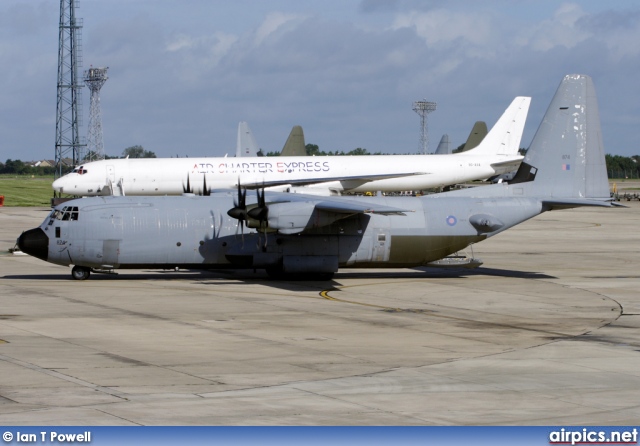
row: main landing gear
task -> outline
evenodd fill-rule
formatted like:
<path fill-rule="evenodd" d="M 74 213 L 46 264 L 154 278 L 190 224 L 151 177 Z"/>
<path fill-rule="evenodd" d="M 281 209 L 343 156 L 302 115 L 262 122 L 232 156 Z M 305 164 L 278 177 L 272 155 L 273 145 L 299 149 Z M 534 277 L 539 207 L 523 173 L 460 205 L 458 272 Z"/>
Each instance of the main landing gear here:
<path fill-rule="evenodd" d="M 71 273 L 74 280 L 85 280 L 89 278 L 91 271 L 91 269 L 87 267 L 79 266 L 74 266 Z"/>

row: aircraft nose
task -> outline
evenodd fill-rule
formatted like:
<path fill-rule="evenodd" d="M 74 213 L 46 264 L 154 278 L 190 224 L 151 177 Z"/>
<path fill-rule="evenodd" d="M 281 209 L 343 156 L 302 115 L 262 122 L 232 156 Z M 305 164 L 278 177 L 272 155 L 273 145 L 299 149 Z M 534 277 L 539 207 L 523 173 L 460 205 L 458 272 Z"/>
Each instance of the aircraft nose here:
<path fill-rule="evenodd" d="M 17 243 L 20 250 L 30 255 L 45 261 L 48 259 L 48 248 L 49 240 L 45 232 L 40 228 L 36 228 L 34 229 L 28 230 L 22 233 L 18 239 Z"/>
<path fill-rule="evenodd" d="M 63 193 L 64 185 L 64 180 L 61 178 L 57 179 L 52 183 L 53 190 L 60 193 Z"/>

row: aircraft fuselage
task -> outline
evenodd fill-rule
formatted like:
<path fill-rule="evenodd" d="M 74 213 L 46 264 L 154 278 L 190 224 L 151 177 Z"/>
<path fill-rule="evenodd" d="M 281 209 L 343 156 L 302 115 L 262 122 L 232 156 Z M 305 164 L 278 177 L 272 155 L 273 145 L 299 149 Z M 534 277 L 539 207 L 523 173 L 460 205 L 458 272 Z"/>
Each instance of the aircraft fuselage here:
<path fill-rule="evenodd" d="M 538 214 L 542 210 L 539 201 L 525 198 L 498 198 L 489 202 L 468 198 L 452 198 L 445 201 L 428 197 L 358 198 L 358 200 L 383 200 L 394 206 L 407 206 L 416 210 L 402 215 L 358 214 L 337 217 L 332 224 L 314 223 L 314 214 L 305 215 L 309 225 L 303 233 L 285 234 L 246 228 L 240 234 L 237 220 L 227 216 L 226 211 L 234 206 L 232 193 L 208 197 L 191 196 L 175 197 L 98 197 L 73 200 L 58 206 L 40 227 L 26 232 L 21 238 L 34 245 L 23 248 L 31 254 L 51 263 L 101 269 L 134 268 L 266 268 L 290 273 L 303 272 L 335 272 L 340 267 L 410 267 L 424 265 L 447 256 Z M 500 224 L 493 227 L 484 227 L 479 221 L 488 219 Z"/>
<path fill-rule="evenodd" d="M 371 156 L 222 158 L 134 159 L 116 159 L 91 162 L 55 181 L 53 187 L 58 192 L 81 196 L 127 195 L 179 195 L 187 191 L 199 194 L 204 192 L 205 187 L 210 190 L 233 189 L 237 184 L 271 184 L 276 182 L 283 185 L 292 184 L 302 180 L 316 183 L 303 188 L 306 192 L 313 193 L 321 190 L 339 193 L 345 191 L 355 192 L 419 190 L 444 186 L 477 179 L 483 179 L 516 169 L 522 156 L 477 156 L 460 154 L 456 155 L 405 155 Z M 364 180 L 369 176 L 378 176 L 382 174 L 398 176 L 391 178 Z M 512 163 L 492 168 L 492 163 L 501 162 L 512 159 Z"/>

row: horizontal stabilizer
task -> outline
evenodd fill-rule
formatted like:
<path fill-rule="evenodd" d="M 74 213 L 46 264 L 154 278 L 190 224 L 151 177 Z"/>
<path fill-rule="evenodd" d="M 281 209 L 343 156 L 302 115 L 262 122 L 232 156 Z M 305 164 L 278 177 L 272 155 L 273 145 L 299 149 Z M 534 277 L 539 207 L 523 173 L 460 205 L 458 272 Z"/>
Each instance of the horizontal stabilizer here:
<path fill-rule="evenodd" d="M 518 158 L 506 160 L 506 161 L 491 163 L 491 167 L 497 172 L 509 172 L 517 170 L 521 162 L 524 157 L 518 157 Z"/>
<path fill-rule="evenodd" d="M 542 200 L 543 207 L 547 210 L 554 210 L 569 209 L 573 208 L 586 206 L 597 207 L 610 207 L 612 206 L 611 202 L 607 201 L 603 201 L 584 199 L 546 199 Z"/>

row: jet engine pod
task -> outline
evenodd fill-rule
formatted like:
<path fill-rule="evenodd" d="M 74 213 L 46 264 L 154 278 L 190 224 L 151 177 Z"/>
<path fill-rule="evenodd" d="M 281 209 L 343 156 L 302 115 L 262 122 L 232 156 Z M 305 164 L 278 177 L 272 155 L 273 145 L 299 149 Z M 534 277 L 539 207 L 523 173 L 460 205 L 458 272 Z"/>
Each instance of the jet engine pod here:
<path fill-rule="evenodd" d="M 504 223 L 495 217 L 487 214 L 477 214 L 470 217 L 469 221 L 473 227 L 477 229 L 479 233 L 487 233 L 494 232 L 504 227 Z"/>

